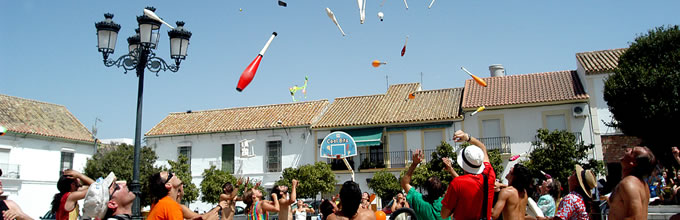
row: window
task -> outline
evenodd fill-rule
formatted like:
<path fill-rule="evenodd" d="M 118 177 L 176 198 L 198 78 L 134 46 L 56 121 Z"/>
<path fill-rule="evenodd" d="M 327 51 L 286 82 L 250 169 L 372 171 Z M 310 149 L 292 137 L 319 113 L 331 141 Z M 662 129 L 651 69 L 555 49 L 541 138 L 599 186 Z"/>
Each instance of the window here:
<path fill-rule="evenodd" d="M 408 153 L 405 151 L 404 134 L 403 132 L 396 132 L 392 133 L 389 133 L 389 137 L 388 141 L 389 145 L 389 152 L 387 157 L 390 161 L 390 168 L 401 168 L 405 167 L 405 163 L 408 157 Z"/>
<path fill-rule="evenodd" d="M 488 137 L 502 137 L 501 132 L 500 119 L 487 119 L 489 120 L 484 120 L 482 121 L 483 137 L 487 138 Z"/>
<path fill-rule="evenodd" d="M 73 163 L 74 153 L 72 152 L 61 152 L 61 158 L 60 169 L 60 173 L 66 169 L 73 169 Z"/>
<path fill-rule="evenodd" d="M 233 174 L 234 172 L 234 149 L 235 145 L 233 144 L 223 144 L 222 147 L 222 171 L 229 172 L 227 173 Z"/>
<path fill-rule="evenodd" d="M 266 160 L 267 168 L 267 172 L 281 172 L 281 149 L 282 143 L 279 139 L 279 141 L 267 141 L 266 145 L 267 147 L 267 162 Z"/>
<path fill-rule="evenodd" d="M 440 145 L 443 140 L 443 130 L 431 130 L 427 131 L 423 131 L 423 137 L 424 141 L 423 142 L 424 146 L 424 150 L 434 150 Z"/>
<path fill-rule="evenodd" d="M 191 169 L 191 146 L 182 146 L 178 148 L 178 158 L 179 156 L 179 155 L 183 155 L 187 157 L 188 159 L 187 163 Z"/>
<path fill-rule="evenodd" d="M 559 114 L 557 115 L 546 115 L 545 117 L 546 123 L 546 127 L 549 131 L 558 130 L 567 130 L 566 123 L 566 118 L 564 114 Z"/>

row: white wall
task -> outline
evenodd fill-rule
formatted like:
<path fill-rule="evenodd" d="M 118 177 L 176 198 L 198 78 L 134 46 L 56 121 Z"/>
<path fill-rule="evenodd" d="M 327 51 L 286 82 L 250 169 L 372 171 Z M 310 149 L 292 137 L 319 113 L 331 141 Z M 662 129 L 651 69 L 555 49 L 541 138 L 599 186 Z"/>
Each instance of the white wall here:
<path fill-rule="evenodd" d="M 282 140 L 281 169 L 314 163 L 315 143 L 314 137 L 307 128 L 291 128 L 289 129 L 261 130 L 257 131 L 234 132 L 166 137 L 146 137 L 147 145 L 153 147 L 158 156 L 157 165 L 163 165 L 169 168 L 166 160 L 176 160 L 178 156 L 178 146 L 191 146 L 191 170 L 194 184 L 200 189 L 200 183 L 203 179 L 202 174 L 204 170 L 209 168 L 212 163 L 221 169 L 222 144 L 235 144 L 235 150 L 234 169 L 237 176 L 241 174 L 248 177 L 263 181 L 262 185 L 266 188 L 271 188 L 275 182 L 281 177 L 281 172 L 266 172 L 266 141 Z M 247 158 L 240 158 L 240 141 L 244 139 L 255 139 L 251 144 L 254 149 L 255 157 Z M 207 211 L 215 205 L 203 203 L 199 200 L 189 206 L 193 211 L 197 206 L 200 212 Z"/>
<path fill-rule="evenodd" d="M 502 180 L 507 183 L 504 177 L 508 172 L 510 167 L 523 159 L 521 158 L 513 162 L 508 162 L 505 158 L 509 158 L 509 156 L 532 151 L 531 142 L 535 140 L 535 136 L 539 128 L 544 128 L 544 122 L 543 115 L 557 113 L 562 111 L 566 111 L 566 117 L 567 129 L 571 132 L 581 132 L 582 138 L 585 144 L 599 143 L 599 140 L 595 140 L 591 132 L 589 117 L 574 117 L 571 112 L 574 106 L 584 104 L 581 103 L 577 104 L 566 104 L 546 106 L 530 107 L 506 109 L 492 110 L 486 110 L 478 113 L 474 116 L 470 116 L 470 113 L 466 113 L 466 117 L 463 123 L 463 130 L 476 138 L 484 137 L 481 128 L 481 120 L 496 118 L 501 118 L 501 136 L 510 136 L 511 154 L 505 155 L 503 165 L 504 169 L 503 174 L 498 178 L 503 178 Z M 601 145 L 596 145 L 595 157 L 602 160 Z"/>
<path fill-rule="evenodd" d="M 61 150 L 74 151 L 73 165 L 73 169 L 82 172 L 86 163 L 86 159 L 91 157 L 94 152 L 94 148 L 93 144 L 81 143 L 73 143 L 63 142 L 59 139 L 45 138 L 20 137 L 7 135 L 0 137 L 0 146 L 10 148 L 10 157 L 9 164 L 19 164 L 20 179 L 14 179 L 2 178 L 3 188 L 5 192 L 4 195 L 8 195 L 8 199 L 13 200 L 18 203 L 22 210 L 34 219 L 44 215 L 51 208 L 50 204 L 55 193 L 57 193 L 56 183 L 59 178 L 61 155 Z"/>

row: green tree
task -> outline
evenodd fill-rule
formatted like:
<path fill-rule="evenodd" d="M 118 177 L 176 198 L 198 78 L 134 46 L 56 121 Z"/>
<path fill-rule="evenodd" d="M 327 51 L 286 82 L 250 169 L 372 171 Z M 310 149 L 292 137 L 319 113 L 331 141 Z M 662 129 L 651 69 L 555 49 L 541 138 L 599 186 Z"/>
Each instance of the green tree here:
<path fill-rule="evenodd" d="M 296 190 L 297 198 L 315 198 L 320 193 L 326 193 L 331 192 L 335 189 L 335 185 L 337 181 L 334 174 L 331 169 L 331 166 L 323 162 L 317 162 L 314 164 L 309 164 L 303 165 L 297 168 L 285 168 L 282 174 L 282 178 L 275 183 L 278 185 L 284 185 L 290 187 L 293 179 L 297 179 L 299 182 L 298 186 Z"/>
<path fill-rule="evenodd" d="M 539 129 L 537 135 L 538 141 L 533 142 L 534 149 L 529 155 L 529 160 L 522 163 L 531 171 L 534 176 L 541 176 L 540 171 L 543 171 L 561 182 L 563 185 L 567 183 L 567 178 L 571 175 L 574 170 L 574 165 L 579 164 L 583 164 L 587 168 L 596 168 L 599 164 L 582 163 L 588 156 L 588 150 L 592 149 L 595 145 L 584 145 L 583 141 L 577 142 L 574 134 L 563 130 L 561 131 L 556 130 L 551 132 L 546 129 Z M 601 170 L 593 170 L 597 173 L 601 173 Z"/>
<path fill-rule="evenodd" d="M 171 167 L 171 171 L 175 173 L 184 184 L 184 194 L 182 199 L 183 203 L 188 204 L 193 202 L 197 200 L 198 194 L 198 189 L 192 181 L 190 166 L 187 162 L 189 159 L 184 155 L 180 154 L 177 161 L 167 160 Z"/>
<path fill-rule="evenodd" d="M 237 187 L 237 178 L 231 174 L 225 171 L 223 171 L 215 166 L 211 166 L 209 169 L 205 169 L 202 174 L 203 178 L 202 182 L 200 183 L 201 189 L 201 201 L 206 203 L 217 204 L 219 201 L 219 195 L 223 193 L 222 185 L 228 182 L 233 184 L 235 188 L 238 187 L 238 196 L 243 195 L 245 188 L 249 189 L 256 185 L 257 181 L 258 180 L 252 179 L 249 182 L 247 177 L 241 177 L 245 187 L 242 185 Z M 258 190 L 262 191 L 263 194 L 267 199 L 269 195 L 265 190 L 263 186 L 259 186 Z"/>
<path fill-rule="evenodd" d="M 94 178 L 105 177 L 110 172 L 114 172 L 118 180 L 125 180 L 129 183 L 132 183 L 133 167 L 133 162 L 134 148 L 132 145 L 122 144 L 113 147 L 100 149 L 97 153 L 87 160 L 85 168 L 83 173 L 87 176 Z M 153 166 L 158 157 L 155 152 L 149 147 L 144 147 L 141 149 L 140 166 L 140 173 L 141 195 L 139 195 L 143 206 L 150 205 L 151 202 L 149 194 L 148 184 L 148 178 L 152 175 L 161 171 L 161 168 Z"/>
<path fill-rule="evenodd" d="M 457 155 L 454 151 L 452 146 L 446 142 L 442 141 L 440 146 L 438 146 L 434 152 L 432 152 L 430 159 L 427 163 L 421 165 L 415 169 L 411 181 L 412 185 L 420 188 L 429 176 L 438 176 L 442 182 L 448 185 L 453 178 L 445 169 L 445 166 L 441 158 L 447 157 L 451 158 L 454 170 L 460 175 L 464 174 L 463 170 L 457 165 L 456 161 Z M 502 162 L 501 156 L 498 150 L 488 150 L 490 162 L 495 172 L 497 177 L 502 173 L 504 168 Z M 469 143 L 463 143 L 458 147 L 464 147 L 469 146 Z M 400 176 L 404 176 L 406 169 L 401 172 Z"/>
<path fill-rule="evenodd" d="M 217 204 L 219 201 L 219 195 L 223 193 L 223 189 L 222 188 L 223 184 L 229 182 L 236 185 L 236 178 L 227 172 L 221 170 L 216 168 L 215 166 L 211 166 L 209 169 L 205 169 L 202 175 L 204 178 L 200 184 L 201 190 L 201 201 L 206 203 Z M 242 191 L 243 186 L 238 189 Z"/>
<path fill-rule="evenodd" d="M 676 129 L 662 129 L 657 127 L 664 125 L 674 125 L 680 123 L 680 115 L 678 111 L 680 107 L 680 29 L 678 25 L 666 27 L 658 27 L 636 38 L 625 52 L 619 57 L 618 65 L 613 74 L 606 80 L 604 88 L 604 98 L 615 120 L 612 124 L 625 134 L 641 138 L 644 144 L 651 148 L 658 157 L 666 155 L 670 152 L 669 148 L 680 143 L 675 137 Z"/>
<path fill-rule="evenodd" d="M 373 177 L 368 184 L 368 187 L 373 190 L 376 194 L 378 196 L 382 199 L 383 202 L 389 202 L 392 197 L 396 196 L 396 194 L 402 191 L 399 181 L 395 175 L 389 172 L 385 168 L 383 170 L 376 172 Z"/>

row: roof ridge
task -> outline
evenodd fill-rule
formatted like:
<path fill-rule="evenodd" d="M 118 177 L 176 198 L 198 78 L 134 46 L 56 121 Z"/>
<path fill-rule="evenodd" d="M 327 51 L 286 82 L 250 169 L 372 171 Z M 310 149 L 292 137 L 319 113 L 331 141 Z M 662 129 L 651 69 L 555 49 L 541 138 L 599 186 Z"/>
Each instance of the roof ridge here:
<path fill-rule="evenodd" d="M 531 73 L 523 74 L 509 75 L 498 77 L 483 77 L 486 78 L 504 78 L 517 77 L 528 76 L 545 75 L 557 73 L 569 72 L 573 72 L 578 70 L 561 70 L 559 71 L 543 72 Z M 467 80 L 471 80 L 473 79 L 469 79 Z"/>
<path fill-rule="evenodd" d="M 375 94 L 373 95 L 368 95 L 358 96 L 354 96 L 340 97 L 334 99 L 336 100 L 341 99 L 356 98 L 366 97 L 377 96 L 386 96 L 386 94 Z"/>
<path fill-rule="evenodd" d="M 211 112 L 220 111 L 233 110 L 244 109 L 255 108 L 259 108 L 277 106 L 295 105 L 298 104 L 315 103 L 324 102 L 328 102 L 328 100 L 326 99 L 322 99 L 320 100 L 316 100 L 300 102 L 287 103 L 277 104 L 273 104 L 254 106 L 236 107 L 232 108 L 212 109 L 203 110 L 193 111 L 190 113 Z M 168 115 L 184 114 L 188 113 L 186 112 L 172 112 Z"/>
<path fill-rule="evenodd" d="M 66 106 L 58 104 L 46 102 L 32 99 L 25 98 L 14 96 L 7 95 L 3 94 L 0 94 L 0 96 L 5 96 L 10 98 L 19 99 L 25 101 L 33 102 L 41 104 L 45 104 L 57 106 L 64 107 Z"/>
<path fill-rule="evenodd" d="M 418 93 L 433 92 L 440 91 L 451 90 L 464 89 L 464 87 L 460 87 L 456 88 L 443 88 L 439 89 L 427 90 L 416 91 L 413 93 Z"/>
<path fill-rule="evenodd" d="M 603 52 L 613 51 L 620 50 L 624 50 L 629 48 L 627 47 L 625 48 L 620 48 L 610 49 L 600 50 L 590 51 L 580 52 L 576 53 L 576 56 L 578 56 L 582 54 L 598 53 Z"/>

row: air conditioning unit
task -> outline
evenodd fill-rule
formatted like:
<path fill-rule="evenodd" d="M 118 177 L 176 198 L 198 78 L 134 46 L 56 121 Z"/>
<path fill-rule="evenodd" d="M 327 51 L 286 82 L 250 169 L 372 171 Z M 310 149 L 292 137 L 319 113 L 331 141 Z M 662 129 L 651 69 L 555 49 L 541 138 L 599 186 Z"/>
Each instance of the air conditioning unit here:
<path fill-rule="evenodd" d="M 587 109 L 588 108 L 586 104 L 580 104 L 572 107 L 572 112 L 574 117 L 585 117 L 589 114 L 586 113 L 588 112 Z"/>

